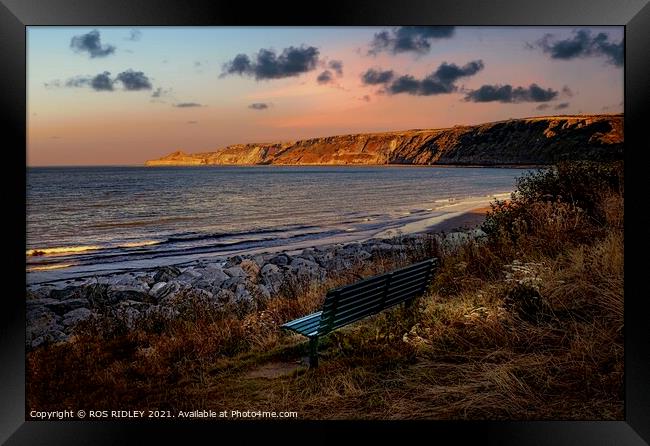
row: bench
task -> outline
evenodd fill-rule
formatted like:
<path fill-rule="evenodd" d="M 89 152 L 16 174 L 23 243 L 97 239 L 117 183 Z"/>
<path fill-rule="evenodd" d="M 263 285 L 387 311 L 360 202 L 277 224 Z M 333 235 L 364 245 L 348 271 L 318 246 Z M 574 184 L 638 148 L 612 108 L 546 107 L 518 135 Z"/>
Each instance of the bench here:
<path fill-rule="evenodd" d="M 322 310 L 283 324 L 281 328 L 298 333 L 309 338 L 309 367 L 318 367 L 318 342 L 319 338 L 337 329 L 401 303 L 410 301 L 425 291 L 438 264 L 436 257 L 418 263 L 380 275 L 368 278 L 353 284 L 329 290 L 325 299 Z"/>

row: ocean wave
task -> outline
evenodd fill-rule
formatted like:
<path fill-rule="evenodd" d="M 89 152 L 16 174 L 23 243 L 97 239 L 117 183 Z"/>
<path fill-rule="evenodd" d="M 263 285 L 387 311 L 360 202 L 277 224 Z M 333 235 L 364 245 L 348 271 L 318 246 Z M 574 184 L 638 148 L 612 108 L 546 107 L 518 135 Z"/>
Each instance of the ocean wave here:
<path fill-rule="evenodd" d="M 76 264 L 74 263 L 60 263 L 56 264 L 40 265 L 31 266 L 27 267 L 27 272 L 52 270 L 61 269 L 67 268 Z"/>
<path fill-rule="evenodd" d="M 37 248 L 25 251 L 27 256 L 38 256 L 54 254 L 60 254 L 77 253 L 82 252 L 102 249 L 102 247 L 97 245 L 82 245 L 78 246 L 59 247 L 47 248 Z"/>

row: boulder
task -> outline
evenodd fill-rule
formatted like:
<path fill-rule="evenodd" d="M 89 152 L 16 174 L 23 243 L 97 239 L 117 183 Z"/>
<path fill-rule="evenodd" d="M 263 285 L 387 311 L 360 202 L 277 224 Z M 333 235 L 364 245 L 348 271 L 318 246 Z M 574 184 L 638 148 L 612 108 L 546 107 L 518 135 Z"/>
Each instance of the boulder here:
<path fill-rule="evenodd" d="M 164 299 L 173 297 L 180 292 L 183 288 L 182 284 L 174 280 L 172 281 L 166 282 L 164 286 L 158 288 L 156 292 L 151 295 L 155 300 L 159 302 Z"/>
<path fill-rule="evenodd" d="M 260 274 L 260 284 L 264 285 L 268 289 L 270 293 L 274 294 L 278 292 L 284 280 L 284 275 L 280 268 L 274 264 L 268 263 L 261 269 Z"/>
<path fill-rule="evenodd" d="M 228 276 L 233 277 L 246 277 L 247 275 L 243 268 L 239 266 L 231 266 L 233 267 L 226 268 L 224 271 Z"/>
<path fill-rule="evenodd" d="M 226 280 L 231 277 L 223 271 L 220 267 L 214 266 L 207 266 L 207 267 L 197 270 L 202 276 L 201 280 L 197 281 L 197 284 L 205 282 L 209 284 L 214 287 L 220 285 Z"/>
<path fill-rule="evenodd" d="M 89 306 L 89 301 L 84 298 L 72 298 L 51 303 L 44 305 L 58 315 L 62 315 L 71 311 L 81 308 Z"/>
<path fill-rule="evenodd" d="M 68 312 L 63 315 L 63 326 L 67 327 L 75 325 L 80 322 L 89 319 L 92 315 L 92 311 L 87 308 L 82 307 Z"/>
<path fill-rule="evenodd" d="M 61 339 L 61 335 L 65 336 L 63 333 L 64 326 L 59 323 L 62 317 L 56 315 L 52 312 L 44 312 L 44 313 L 27 321 L 26 328 L 26 341 L 28 346 L 35 347 L 39 346 L 43 344 Z"/>
<path fill-rule="evenodd" d="M 235 302 L 241 303 L 244 302 L 248 302 L 246 303 L 253 301 L 253 297 L 252 296 L 244 284 L 239 284 L 236 288 L 234 294 L 234 298 Z"/>
<path fill-rule="evenodd" d="M 179 276 L 181 272 L 178 268 L 171 266 L 164 266 L 157 269 L 155 274 L 153 278 L 156 282 L 168 282 L 173 279 Z"/>
<path fill-rule="evenodd" d="M 243 284 L 246 280 L 246 275 L 237 275 L 232 277 L 231 277 L 221 284 L 220 288 L 225 289 L 232 290 L 234 291 L 238 285 Z M 213 288 L 213 290 L 215 289 L 217 288 Z"/>
<path fill-rule="evenodd" d="M 288 265 L 290 260 L 288 256 L 284 254 L 280 254 L 273 257 L 269 259 L 269 263 L 279 266 L 284 266 Z"/>
<path fill-rule="evenodd" d="M 324 281 L 327 272 L 316 263 L 299 257 L 294 257 L 291 262 L 289 271 L 294 277 L 303 279 L 311 280 Z"/>
<path fill-rule="evenodd" d="M 155 297 L 160 291 L 167 283 L 168 282 L 159 282 L 157 283 L 156 283 L 150 288 L 149 293 L 150 295 Z"/>
<path fill-rule="evenodd" d="M 191 283 L 193 283 L 202 278 L 202 277 L 201 273 L 196 270 L 192 268 L 187 268 L 186 270 L 182 272 L 183 273 L 176 277 L 176 280 L 180 282 Z"/>

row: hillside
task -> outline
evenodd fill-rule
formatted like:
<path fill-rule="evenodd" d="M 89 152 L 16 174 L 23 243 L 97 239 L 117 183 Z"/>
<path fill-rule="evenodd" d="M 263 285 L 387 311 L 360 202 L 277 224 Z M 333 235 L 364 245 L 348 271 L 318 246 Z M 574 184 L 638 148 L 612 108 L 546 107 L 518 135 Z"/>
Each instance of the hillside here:
<path fill-rule="evenodd" d="M 341 135 L 280 143 L 237 144 L 202 153 L 188 154 L 178 151 L 156 160 L 147 161 L 146 166 L 195 165 L 243 165 L 266 164 L 289 165 L 372 165 L 395 164 L 430 165 L 451 165 L 549 164 L 562 160 L 588 159 L 595 160 L 623 159 L 623 114 L 613 115 L 570 115 L 515 119 L 470 126 L 456 126 L 444 129 L 420 129 L 390 132 Z"/>

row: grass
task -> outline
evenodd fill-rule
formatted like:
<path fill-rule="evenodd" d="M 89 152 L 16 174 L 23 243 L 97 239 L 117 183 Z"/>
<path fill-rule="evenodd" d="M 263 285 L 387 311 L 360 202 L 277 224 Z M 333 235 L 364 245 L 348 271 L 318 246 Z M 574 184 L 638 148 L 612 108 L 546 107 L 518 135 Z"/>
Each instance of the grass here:
<path fill-rule="evenodd" d="M 288 282 L 278 296 L 259 303 L 255 311 L 239 307 L 215 308 L 201 296 L 190 293 L 177 297 L 178 316 L 151 314 L 137 322 L 135 330 L 129 330 L 114 316 L 88 322 L 71 342 L 39 348 L 27 354 L 27 407 L 45 410 L 71 406 L 98 409 L 243 410 L 293 410 L 303 419 L 623 419 L 623 184 L 621 164 L 574 163 L 561 165 L 521 179 L 511 201 L 494 203 L 484 225 L 487 237 L 455 246 L 440 245 L 433 236 L 423 244 L 412 244 L 404 252 L 353 267 L 345 274 L 322 283 Z M 441 266 L 426 294 L 410 309 L 396 308 L 334 332 L 321 341 L 321 367 L 310 370 L 298 363 L 307 352 L 305 338 L 278 330 L 280 324 L 319 309 L 327 289 L 432 256 L 441 258 Z M 255 372 L 278 363 L 295 365 L 292 371 L 270 378 Z"/>

